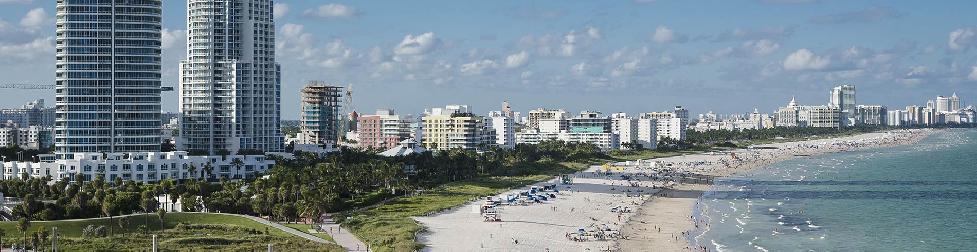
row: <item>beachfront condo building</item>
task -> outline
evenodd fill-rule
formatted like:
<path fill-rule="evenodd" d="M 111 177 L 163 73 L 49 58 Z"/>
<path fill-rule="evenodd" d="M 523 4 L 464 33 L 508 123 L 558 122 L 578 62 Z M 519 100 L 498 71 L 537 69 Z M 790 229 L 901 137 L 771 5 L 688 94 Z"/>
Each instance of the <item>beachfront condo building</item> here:
<path fill-rule="evenodd" d="M 782 107 L 777 110 L 776 117 L 776 125 L 779 127 L 807 127 L 830 128 L 838 128 L 842 126 L 841 122 L 842 120 L 840 108 L 830 105 L 808 106 L 802 106 L 797 104 L 796 100 L 793 97 L 786 107 Z"/>
<path fill-rule="evenodd" d="M 422 118 L 423 141 L 422 144 L 424 148 L 431 150 L 468 149 L 469 150 L 484 150 L 496 143 L 494 131 L 486 127 L 485 117 L 474 115 L 468 105 L 449 105 L 443 108 L 435 108 L 428 110 Z"/>
<path fill-rule="evenodd" d="M 56 87 L 55 152 L 58 159 L 71 159 L 75 153 L 88 152 L 102 152 L 106 153 L 159 151 L 161 140 L 160 134 L 161 50 L 161 0 L 125 1 L 57 0 L 56 41 Z"/>
<path fill-rule="evenodd" d="M 527 128 L 541 130 L 539 131 L 549 132 L 551 131 L 556 132 L 568 130 L 568 125 L 554 125 L 558 128 L 554 131 L 552 129 L 543 129 L 542 121 L 549 121 L 548 126 L 553 126 L 554 122 L 565 122 L 570 117 L 569 113 L 562 109 L 552 109 L 538 108 L 528 112 L 527 120 L 526 124 Z"/>
<path fill-rule="evenodd" d="M 333 146 L 339 142 L 339 132 L 342 116 L 340 111 L 343 88 L 338 86 L 333 86 L 317 81 L 312 81 L 301 90 L 301 101 L 300 130 L 302 134 L 300 141 L 301 144 L 321 145 L 329 145 Z"/>
<path fill-rule="evenodd" d="M 486 122 L 488 127 L 492 129 L 496 137 L 496 145 L 501 148 L 510 149 L 514 149 L 516 144 L 515 139 L 515 121 L 511 112 L 512 111 L 490 111 Z"/>
<path fill-rule="evenodd" d="M 517 133 L 515 133 L 516 144 L 529 144 L 533 145 L 538 144 L 544 141 L 559 141 L 579 143 L 589 143 L 594 145 L 602 151 L 607 152 L 607 151 L 616 150 L 621 148 L 619 139 L 617 134 L 611 133 L 576 132 L 541 132 L 532 129 Z"/>
<path fill-rule="evenodd" d="M 397 115 L 393 109 L 379 109 L 372 115 L 363 115 L 358 117 L 358 125 L 357 129 L 358 135 L 358 147 L 366 149 L 370 149 L 387 150 L 399 146 L 405 140 L 411 138 L 412 132 L 411 125 L 413 122 L 412 117 Z"/>
<path fill-rule="evenodd" d="M 612 129 L 612 120 L 610 117 L 604 116 L 598 111 L 582 111 L 579 115 L 569 119 L 569 132 L 592 133 L 611 133 Z"/>
<path fill-rule="evenodd" d="M 882 126 L 887 125 L 887 121 L 888 115 L 886 107 L 881 105 L 858 105 L 856 108 L 856 116 L 857 124 L 864 125 L 878 126 Z"/>
<path fill-rule="evenodd" d="M 837 108 L 841 111 L 842 122 L 843 126 L 854 126 L 857 121 L 855 117 L 856 101 L 856 91 L 854 85 L 842 85 L 833 88 L 830 92 L 829 102 L 829 106 Z"/>
<path fill-rule="evenodd" d="M 283 136 L 280 129 L 280 95 L 281 88 L 280 67 L 276 60 L 273 0 L 187 0 L 187 58 L 180 63 L 180 76 L 181 148 L 192 153 L 234 153 L 242 149 L 274 152 L 283 150 Z"/>
<path fill-rule="evenodd" d="M 612 133 L 617 134 L 619 138 L 621 149 L 630 149 L 634 147 L 634 144 L 637 144 L 638 132 L 638 124 L 637 119 L 629 116 L 625 113 L 615 113 L 611 115 L 612 123 Z"/>

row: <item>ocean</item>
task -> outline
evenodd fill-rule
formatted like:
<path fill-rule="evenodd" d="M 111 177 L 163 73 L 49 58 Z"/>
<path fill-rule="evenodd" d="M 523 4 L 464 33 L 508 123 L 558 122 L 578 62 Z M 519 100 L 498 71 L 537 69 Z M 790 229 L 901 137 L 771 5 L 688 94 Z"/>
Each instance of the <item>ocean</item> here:
<path fill-rule="evenodd" d="M 722 179 L 717 179 L 714 186 L 699 199 L 693 215 L 704 221 L 693 235 L 693 243 L 718 251 L 977 251 L 977 130 L 943 130 L 935 133 L 916 144 L 870 149 L 797 158 Z"/>

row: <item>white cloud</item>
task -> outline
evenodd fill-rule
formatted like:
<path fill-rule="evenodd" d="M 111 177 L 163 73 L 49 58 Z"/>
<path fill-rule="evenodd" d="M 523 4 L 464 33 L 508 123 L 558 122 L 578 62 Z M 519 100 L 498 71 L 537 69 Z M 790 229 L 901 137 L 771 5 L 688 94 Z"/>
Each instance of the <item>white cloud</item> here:
<path fill-rule="evenodd" d="M 483 60 L 462 64 L 459 70 L 462 74 L 469 75 L 480 75 L 485 73 L 493 69 L 498 67 L 498 64 L 494 61 L 485 59 L 487 60 Z"/>
<path fill-rule="evenodd" d="M 577 50 L 577 37 L 576 32 L 572 31 L 565 35 L 561 44 L 559 53 L 563 56 L 574 56 Z"/>
<path fill-rule="evenodd" d="M 652 40 L 659 43 L 666 43 L 670 42 L 674 40 L 675 34 L 674 36 L 674 31 L 669 28 L 665 26 L 658 26 L 652 36 Z"/>
<path fill-rule="evenodd" d="M 603 38 L 602 37 L 602 35 L 601 30 L 595 27 L 589 26 L 586 28 L 586 32 L 589 38 L 594 40 Z"/>
<path fill-rule="evenodd" d="M 639 69 L 640 65 L 639 65 L 641 61 L 637 59 L 620 65 L 611 72 L 611 77 L 620 77 L 634 74 Z"/>
<path fill-rule="evenodd" d="M 350 18 L 360 14 L 355 8 L 341 4 L 326 4 L 322 5 L 315 9 L 310 9 L 305 11 L 305 15 L 314 17 L 325 18 Z"/>
<path fill-rule="evenodd" d="M 768 55 L 776 51 L 780 48 L 780 45 L 777 43 L 767 39 L 764 39 L 756 41 L 750 41 L 744 42 L 743 47 L 755 55 L 762 56 Z"/>
<path fill-rule="evenodd" d="M 928 67 L 924 66 L 912 66 L 909 71 L 905 76 L 906 79 L 920 79 L 925 78 L 930 76 L 930 71 Z"/>
<path fill-rule="evenodd" d="M 50 22 L 50 18 L 46 12 L 43 8 L 36 8 L 27 12 L 20 22 L 21 26 L 22 26 L 28 29 L 36 29 L 53 22 Z"/>
<path fill-rule="evenodd" d="M 505 67 L 508 68 L 517 68 L 525 66 L 529 61 L 529 54 L 525 51 L 521 51 L 521 52 L 507 56 L 505 60 Z"/>
<path fill-rule="evenodd" d="M 163 28 L 161 32 L 161 49 L 167 49 L 171 48 L 175 45 L 184 45 L 186 42 L 186 34 L 185 30 L 171 30 L 167 28 Z"/>
<path fill-rule="evenodd" d="M 434 50 L 440 41 L 435 36 L 434 32 L 428 32 L 416 36 L 409 34 L 394 48 L 393 53 L 399 55 L 419 55 L 426 54 Z"/>
<path fill-rule="evenodd" d="M 792 53 L 784 60 L 783 65 L 784 69 L 793 71 L 798 70 L 820 70 L 826 68 L 830 63 L 830 58 L 818 56 L 814 54 L 814 53 L 807 49 L 800 49 Z"/>
<path fill-rule="evenodd" d="M 960 50 L 968 48 L 973 46 L 975 39 L 977 39 L 977 31 L 973 28 L 960 28 L 952 31 L 949 35 L 948 47 L 952 50 Z"/>
<path fill-rule="evenodd" d="M 287 23 L 281 26 L 280 36 L 281 35 L 277 41 L 276 49 L 285 54 L 291 54 L 302 60 L 313 58 L 317 53 L 314 37 L 310 34 L 304 31 L 304 26 L 302 25 L 291 23 Z"/>
<path fill-rule="evenodd" d="M 287 15 L 290 9 L 288 4 L 280 3 L 275 3 L 273 7 L 274 11 L 273 15 L 275 19 L 279 19 L 282 18 Z"/>
<path fill-rule="evenodd" d="M 970 73 L 968 76 L 969 81 L 970 80 L 977 81 L 977 66 L 973 66 Z"/>
<path fill-rule="evenodd" d="M 0 43 L 0 59 L 7 61 L 14 60 L 27 61 L 34 60 L 53 55 L 54 49 L 54 37 L 48 37 L 46 38 L 39 38 L 29 42 L 21 44 L 12 44 Z"/>
<path fill-rule="evenodd" d="M 571 72 L 573 75 L 580 76 L 588 75 L 590 71 L 591 67 L 585 62 L 581 62 L 577 64 L 574 64 L 571 68 Z"/>

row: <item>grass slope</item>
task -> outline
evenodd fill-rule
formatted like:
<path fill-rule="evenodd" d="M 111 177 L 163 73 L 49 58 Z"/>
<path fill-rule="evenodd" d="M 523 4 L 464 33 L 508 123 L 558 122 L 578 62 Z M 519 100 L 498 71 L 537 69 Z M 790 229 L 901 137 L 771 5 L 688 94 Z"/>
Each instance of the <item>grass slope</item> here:
<path fill-rule="evenodd" d="M 161 251 L 202 251 L 206 250 L 237 251 L 266 250 L 268 244 L 272 244 L 275 249 L 281 251 L 344 251 L 337 245 L 315 243 L 243 217 L 227 215 L 200 213 L 166 213 L 164 220 L 164 231 L 159 231 L 160 223 L 156 215 L 144 215 L 130 216 L 128 225 L 123 228 L 118 227 L 118 218 L 51 221 L 32 221 L 29 234 L 42 228 L 49 230 L 53 227 L 58 227 L 60 249 L 67 251 L 149 251 L 153 234 L 157 234 Z M 11 242 L 21 243 L 24 235 L 16 229 L 17 222 L 0 222 L 0 229 L 4 230 L 3 243 L 7 248 Z M 112 230 L 110 236 L 101 238 L 82 237 L 82 230 L 89 225 L 102 225 Z M 144 225 L 150 228 L 147 234 L 140 231 L 139 227 Z M 46 242 L 45 249 L 50 245 Z"/>

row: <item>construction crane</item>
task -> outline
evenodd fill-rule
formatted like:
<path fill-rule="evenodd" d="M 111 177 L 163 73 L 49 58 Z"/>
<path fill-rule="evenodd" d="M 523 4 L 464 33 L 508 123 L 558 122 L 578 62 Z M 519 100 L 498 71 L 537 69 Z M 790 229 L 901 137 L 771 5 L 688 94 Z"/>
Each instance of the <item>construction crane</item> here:
<path fill-rule="evenodd" d="M 41 89 L 54 89 L 56 85 L 50 84 L 52 85 L 40 84 L 36 84 L 14 83 L 10 83 L 8 84 L 0 84 L 0 89 L 30 89 L 34 90 Z"/>
<path fill-rule="evenodd" d="M 56 85 L 46 84 L 41 84 L 19 83 L 9 83 L 7 84 L 0 84 L 0 89 L 14 89 L 37 90 L 45 90 L 54 89 Z M 174 87 L 164 86 L 161 87 L 161 91 L 166 92 L 175 91 Z"/>

